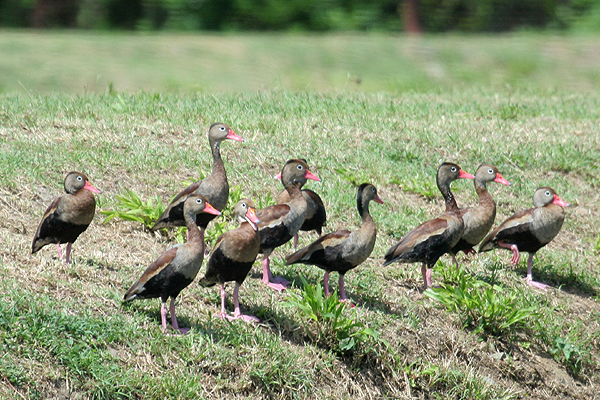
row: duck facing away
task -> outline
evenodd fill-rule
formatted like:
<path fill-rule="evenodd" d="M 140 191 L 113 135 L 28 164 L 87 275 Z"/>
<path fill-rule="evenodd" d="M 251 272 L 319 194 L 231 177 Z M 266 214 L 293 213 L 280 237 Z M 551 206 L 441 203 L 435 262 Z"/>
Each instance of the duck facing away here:
<path fill-rule="evenodd" d="M 261 242 L 260 251 L 264 256 L 262 261 L 263 269 L 263 275 L 262 282 L 275 290 L 284 291 L 290 283 L 281 277 L 273 278 L 270 268 L 270 255 L 274 249 L 288 242 L 298 231 L 304 222 L 307 211 L 307 203 L 299 188 L 299 183 L 304 179 L 321 180 L 309 171 L 307 163 L 301 159 L 290 159 L 284 166 L 281 173 L 281 178 L 291 199 L 287 203 L 272 205 L 264 208 L 257 213 L 259 220 L 259 233 Z"/>
<path fill-rule="evenodd" d="M 487 236 L 480 245 L 479 252 L 488 251 L 497 248 L 504 248 L 512 251 L 511 261 L 513 265 L 518 265 L 521 250 L 529 253 L 527 274 L 526 281 L 528 285 L 545 291 L 549 286 L 538 282 L 534 281 L 532 275 L 533 257 L 538 250 L 551 242 L 561 229 L 565 216 L 564 207 L 568 207 L 567 203 L 560 199 L 554 190 L 549 187 L 540 187 L 534 192 L 533 201 L 534 207 L 526 210 L 519 211 L 507 219 Z"/>
<path fill-rule="evenodd" d="M 484 238 L 491 228 L 494 222 L 496 213 L 496 203 L 487 189 L 486 183 L 491 182 L 495 182 L 510 186 L 510 182 L 503 178 L 496 167 L 486 164 L 482 164 L 476 171 L 474 182 L 475 189 L 478 195 L 478 205 L 474 207 L 461 208 L 460 213 L 464 223 L 464 231 L 459 241 L 452 249 L 450 253 L 458 270 L 459 266 L 456 256 L 462 250 L 465 254 L 476 253 L 473 248 Z"/>
<path fill-rule="evenodd" d="M 220 152 L 220 145 L 223 140 L 230 139 L 236 141 L 244 141 L 229 126 L 223 123 L 216 123 L 210 126 L 208 136 L 213 158 L 213 165 L 211 174 L 202 180 L 192 184 L 177 194 L 158 219 L 154 226 L 150 229 L 153 231 L 161 228 L 172 227 L 186 226 L 186 222 L 184 218 L 183 207 L 186 198 L 191 194 L 200 194 L 206 197 L 212 206 L 219 211 L 223 210 L 227 204 L 229 193 L 229 187 L 225 169 Z M 196 216 L 196 223 L 204 231 L 210 221 L 217 216 L 209 213 L 201 213 Z"/>
<path fill-rule="evenodd" d="M 194 280 L 202 264 L 204 253 L 204 242 L 200 231 L 204 229 L 195 223 L 197 213 L 208 213 L 216 216 L 222 214 L 210 205 L 204 195 L 192 194 L 185 199 L 183 212 L 189 234 L 189 238 L 186 243 L 175 245 L 166 251 L 146 269 L 138 281 L 133 284 L 124 296 L 124 301 L 129 301 L 138 298 L 143 299 L 160 298 L 162 303 L 161 312 L 162 332 L 167 333 L 167 311 L 166 302 L 170 296 L 171 300 L 169 309 L 172 321 L 172 328 L 181 333 L 186 333 L 189 329 L 179 328 L 175 312 L 175 300 L 179 293 Z"/>
<path fill-rule="evenodd" d="M 299 231 L 310 231 L 314 230 L 319 236 L 322 234 L 322 229 L 326 224 L 327 219 L 325 206 L 319 195 L 310 189 L 301 189 L 307 181 L 307 178 L 302 178 L 299 182 L 299 187 L 307 203 L 307 213 L 304 222 Z M 276 204 L 282 204 L 290 201 L 289 191 L 285 190 L 286 183 L 283 183 L 284 191 L 280 192 L 276 199 Z M 294 237 L 294 249 L 297 249 L 298 237 L 298 232 Z M 275 176 L 275 179 L 281 179 L 281 172 Z"/>
<path fill-rule="evenodd" d="M 328 284 L 330 272 L 335 271 L 339 272 L 339 291 L 341 300 L 348 300 L 344 287 L 344 277 L 345 273 L 363 263 L 369 256 L 373 250 L 376 240 L 377 228 L 369 212 L 369 202 L 383 203 L 377 192 L 375 186 L 364 182 L 358 189 L 357 198 L 357 208 L 362 220 L 362 226 L 357 230 L 352 232 L 348 230 L 339 230 L 322 236 L 311 244 L 286 257 L 286 265 L 297 263 L 313 265 L 325 270 L 324 281 L 325 296 L 329 296 L 329 288 Z"/>
<path fill-rule="evenodd" d="M 67 174 L 64 181 L 64 187 L 66 194 L 55 199 L 46 210 L 38 227 L 32 243 L 32 255 L 40 250 L 43 246 L 53 243 L 57 244 L 58 259 L 62 259 L 61 243 L 67 243 L 65 263 L 71 263 L 70 255 L 72 245 L 79 236 L 87 229 L 94 217 L 96 203 L 93 193 L 102 193 L 91 185 L 86 174 L 73 171 Z"/>
<path fill-rule="evenodd" d="M 230 320 L 241 319 L 246 322 L 259 322 L 258 318 L 250 315 L 243 315 L 240 310 L 239 301 L 239 289 L 251 269 L 260 248 L 260 238 L 258 232 L 258 226 L 259 220 L 256 216 L 256 210 L 254 202 L 248 199 L 242 199 L 234 206 L 234 213 L 241 224 L 237 229 L 230 230 L 219 237 L 209 259 L 205 275 L 199 282 L 202 286 L 209 287 L 221 283 L 221 312 L 217 315 L 221 318 L 226 318 Z M 225 308 L 225 282 L 235 281 L 234 296 L 234 312 L 233 316 L 228 315 Z"/>
<path fill-rule="evenodd" d="M 384 266 L 396 261 L 403 263 L 419 262 L 423 264 L 421 269 L 424 283 L 424 290 L 432 286 L 431 276 L 432 268 L 439 258 L 444 254 L 449 252 L 458 242 L 464 230 L 464 223 L 461 217 L 460 212 L 450 188 L 450 184 L 457 179 L 473 179 L 474 176 L 461 170 L 458 165 L 451 163 L 444 163 L 438 168 L 437 177 L 437 185 L 444 198 L 447 212 L 438 217 L 423 223 L 412 230 L 386 252 Z"/>

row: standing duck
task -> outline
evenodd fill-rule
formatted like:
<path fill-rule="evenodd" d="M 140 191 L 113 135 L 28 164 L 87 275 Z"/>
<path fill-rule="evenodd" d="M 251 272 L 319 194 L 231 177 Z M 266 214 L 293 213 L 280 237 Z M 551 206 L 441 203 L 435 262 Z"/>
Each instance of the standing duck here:
<path fill-rule="evenodd" d="M 185 334 L 190 329 L 179 328 L 175 312 L 175 300 L 179 293 L 194 280 L 202 264 L 205 247 L 201 232 L 205 228 L 199 227 L 196 223 L 196 214 L 201 213 L 208 213 L 216 216 L 222 214 L 210 205 L 204 196 L 196 194 L 190 194 L 184 202 L 183 212 L 190 239 L 186 243 L 175 245 L 166 251 L 146 269 L 138 281 L 134 283 L 124 296 L 124 301 L 129 301 L 136 298 L 145 299 L 160 297 L 162 303 L 161 312 L 162 332 L 167 333 L 167 312 L 166 301 L 171 296 L 170 309 L 173 329 Z"/>
<path fill-rule="evenodd" d="M 219 237 L 208 261 L 207 270 L 204 277 L 198 283 L 209 288 L 217 283 L 221 283 L 221 311 L 218 317 L 230 319 L 241 319 L 246 322 L 259 322 L 258 318 L 250 315 L 243 315 L 240 310 L 239 301 L 239 289 L 250 270 L 258 254 L 260 246 L 260 238 L 258 232 L 258 226 L 259 220 L 256 216 L 255 203 L 248 199 L 241 199 L 234 208 L 234 213 L 242 224 L 236 229 L 230 230 Z M 235 310 L 233 316 L 228 315 L 225 309 L 225 282 L 235 281 L 234 296 L 234 304 Z"/>
<path fill-rule="evenodd" d="M 300 231 L 316 231 L 319 236 L 322 234 L 322 229 L 326 224 L 326 211 L 322 200 L 318 194 L 309 189 L 301 189 L 308 180 L 306 178 L 302 178 L 299 182 L 299 187 L 307 203 L 307 212 L 305 220 L 300 229 Z M 284 189 L 276 198 L 276 203 L 281 204 L 289 202 L 290 198 L 289 194 L 285 187 L 287 183 L 283 183 Z M 296 249 L 298 241 L 298 232 L 294 236 L 294 249 Z M 281 180 L 281 172 L 273 178 Z"/>
<path fill-rule="evenodd" d="M 200 194 L 206 197 L 210 203 L 217 210 L 222 211 L 227 204 L 229 193 L 229 188 L 225 168 L 220 153 L 220 145 L 223 140 L 229 139 L 237 141 L 244 141 L 229 126 L 223 123 L 216 123 L 210 126 L 208 136 L 213 158 L 213 166 L 211 174 L 202 180 L 192 184 L 180 192 L 167 207 L 151 229 L 153 231 L 161 228 L 172 227 L 186 226 L 187 222 L 184 219 L 183 206 L 185 200 L 191 193 Z M 216 216 L 208 213 L 201 213 L 196 216 L 196 224 L 204 229 L 201 230 L 202 236 L 208 224 Z"/>
<path fill-rule="evenodd" d="M 315 265 L 325 271 L 324 280 L 324 287 L 325 295 L 329 297 L 329 288 L 328 284 L 330 271 L 337 271 L 339 275 L 339 291 L 341 300 L 348 300 L 344 288 L 344 274 L 359 265 L 369 257 L 375 245 L 377 231 L 376 226 L 369 212 L 369 204 L 371 200 L 380 203 L 384 203 L 378 195 L 375 186 L 364 182 L 358 189 L 357 200 L 357 208 L 362 220 L 361 228 L 353 232 L 346 230 L 339 230 L 321 237 L 311 244 L 286 257 L 286 265 L 297 263 Z"/>
<path fill-rule="evenodd" d="M 512 251 L 511 263 L 516 266 L 520 257 L 520 251 L 525 251 L 529 253 L 527 275 L 526 280 L 528 285 L 545 291 L 549 286 L 538 282 L 534 281 L 532 275 L 533 258 L 536 252 L 554 239 L 560 230 L 564 221 L 565 216 L 564 207 L 569 205 L 560 198 L 551 187 L 540 187 L 535 192 L 533 198 L 534 207 L 526 210 L 519 211 L 507 219 L 487 236 L 480 245 L 479 252 L 489 251 L 495 248 L 505 248 Z"/>
<path fill-rule="evenodd" d="M 32 255 L 40 250 L 43 246 L 53 243 L 57 244 L 58 259 L 62 259 L 61 243 L 67 243 L 65 260 L 67 264 L 71 263 L 70 255 L 72 245 L 79 236 L 87 229 L 94 217 L 96 202 L 93 193 L 102 193 L 90 184 L 86 175 L 79 172 L 72 171 L 67 174 L 64 181 L 64 187 L 66 194 L 55 199 L 46 210 L 38 227 L 32 243 Z"/>
<path fill-rule="evenodd" d="M 458 270 L 459 266 L 456 256 L 462 250 L 465 254 L 476 253 L 473 249 L 485 236 L 489 231 L 494 223 L 496 212 L 496 203 L 487 189 L 486 184 L 489 182 L 495 182 L 506 185 L 511 185 L 498 171 L 496 167 L 486 164 L 482 164 L 476 171 L 474 182 L 475 189 L 478 195 L 478 205 L 475 207 L 461 208 L 460 213 L 464 223 L 464 230 L 462 236 L 456 245 L 452 249 L 450 253 Z"/>
<path fill-rule="evenodd" d="M 447 212 L 436 218 L 423 223 L 412 230 L 402 239 L 385 253 L 384 267 L 395 261 L 405 263 L 422 262 L 422 274 L 424 282 L 424 290 L 432 286 L 431 275 L 432 267 L 442 255 L 449 252 L 458 242 L 462 235 L 464 228 L 464 223 L 453 195 L 450 189 L 451 182 L 461 178 L 471 179 L 475 177 L 461 170 L 458 165 L 451 163 L 444 163 L 438 168 L 437 177 L 437 185 L 444 198 Z"/>
<path fill-rule="evenodd" d="M 275 248 L 287 243 L 298 231 L 303 224 L 307 211 L 307 203 L 298 185 L 304 179 L 321 180 L 309 171 L 307 163 L 301 159 L 290 159 L 284 166 L 281 173 L 281 179 L 290 197 L 288 203 L 272 205 L 260 210 L 257 215 L 260 220 L 259 227 L 259 233 L 261 242 L 260 251 L 264 256 L 262 263 L 263 267 L 263 275 L 262 282 L 275 290 L 282 291 L 286 289 L 290 282 L 280 277 L 273 278 L 271 273 L 269 256 Z"/>

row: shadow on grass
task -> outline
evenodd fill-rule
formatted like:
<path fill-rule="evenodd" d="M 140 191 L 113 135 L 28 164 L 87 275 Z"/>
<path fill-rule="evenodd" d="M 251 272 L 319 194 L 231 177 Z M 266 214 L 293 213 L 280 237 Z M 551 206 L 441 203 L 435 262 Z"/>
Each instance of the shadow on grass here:
<path fill-rule="evenodd" d="M 534 264 L 532 273 L 535 280 L 546 284 L 570 294 L 582 296 L 598 296 L 600 293 L 598 287 L 590 283 L 590 278 L 578 273 L 571 268 L 566 266 L 562 268 L 558 266 L 538 264 L 538 267 Z M 527 268 L 519 267 L 515 270 L 525 278 L 527 272 Z"/>
<path fill-rule="evenodd" d="M 597 286 L 590 282 L 593 278 L 577 272 L 567 266 L 559 267 L 552 265 L 534 264 L 533 269 L 533 276 L 536 281 L 549 285 L 553 288 L 558 289 L 570 294 L 582 296 L 596 296 L 600 295 L 600 291 Z M 501 276 L 496 271 L 505 270 L 510 270 L 522 279 L 524 286 L 527 272 L 526 264 L 521 263 L 516 267 L 505 263 L 499 262 L 491 265 L 486 269 L 491 273 L 488 275 L 478 274 L 474 277 L 491 285 L 496 285 L 505 288 L 508 286 L 498 278 Z"/>

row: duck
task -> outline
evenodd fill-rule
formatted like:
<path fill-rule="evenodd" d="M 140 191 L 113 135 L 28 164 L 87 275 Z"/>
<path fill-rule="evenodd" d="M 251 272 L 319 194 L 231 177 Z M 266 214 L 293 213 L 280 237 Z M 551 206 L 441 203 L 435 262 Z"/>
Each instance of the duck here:
<path fill-rule="evenodd" d="M 496 214 L 496 204 L 493 198 L 487 189 L 486 183 L 490 182 L 494 182 L 510 186 L 510 182 L 501 175 L 496 167 L 488 164 L 481 164 L 476 171 L 474 181 L 474 185 L 478 198 L 478 205 L 474 207 L 460 208 L 460 214 L 464 222 L 464 230 L 462 235 L 458 242 L 450 252 L 452 259 L 458 271 L 459 265 L 456 256 L 461 250 L 466 254 L 476 254 L 474 248 L 486 235 L 490 230 L 494 222 Z"/>
<path fill-rule="evenodd" d="M 45 212 L 39 224 L 32 242 L 32 255 L 46 245 L 51 244 L 57 244 L 57 251 L 59 260 L 63 260 L 61 244 L 67 242 L 65 263 L 70 264 L 70 259 L 72 245 L 77 239 L 88 227 L 94 219 L 96 203 L 93 193 L 102 193 L 90 183 L 88 177 L 80 172 L 72 171 L 66 174 L 64 181 L 64 189 L 66 194 L 54 199 Z"/>
<path fill-rule="evenodd" d="M 123 300 L 127 302 L 136 299 L 143 299 L 160 298 L 162 303 L 161 314 L 162 332 L 167 334 L 167 299 L 171 298 L 169 310 L 172 322 L 171 327 L 178 333 L 187 333 L 190 328 L 180 328 L 175 314 L 175 301 L 180 292 L 188 286 L 194 280 L 200 269 L 203 261 L 205 245 L 201 233 L 204 228 L 196 224 L 196 215 L 200 213 L 206 213 L 217 216 L 222 214 L 213 207 L 203 195 L 197 194 L 191 194 L 185 200 L 183 206 L 183 212 L 189 234 L 189 238 L 187 242 L 170 247 L 151 264 L 147 268 L 140 277 L 129 289 L 125 294 Z"/>
<path fill-rule="evenodd" d="M 533 203 L 534 207 L 517 212 L 508 218 L 490 233 L 481 243 L 478 252 L 485 252 L 497 248 L 504 248 L 512 251 L 511 263 L 517 265 L 520 258 L 520 251 L 529 252 L 526 281 L 528 285 L 541 290 L 545 290 L 550 286 L 533 280 L 532 274 L 533 260 L 535 253 L 554 239 L 562 227 L 565 217 L 564 207 L 570 206 L 559 197 L 554 189 L 545 186 L 537 189 L 533 196 Z"/>
<path fill-rule="evenodd" d="M 325 206 L 320 196 L 310 189 L 303 189 L 304 184 L 308 181 L 303 177 L 299 182 L 299 186 L 307 203 L 307 215 L 299 231 L 314 231 L 321 237 L 323 227 L 326 225 L 327 218 Z M 285 188 L 286 183 L 283 182 L 284 190 L 279 193 L 276 199 L 276 204 L 283 204 L 289 202 L 290 198 L 288 191 Z M 298 232 L 294 237 L 294 249 L 297 249 L 298 239 Z M 281 172 L 273 178 L 276 179 L 281 180 Z M 307 162 L 305 159 L 303 161 Z"/>
<path fill-rule="evenodd" d="M 352 232 L 348 230 L 340 230 L 321 236 L 311 244 L 291 254 L 286 257 L 286 265 L 300 263 L 317 266 L 325 271 L 324 278 L 324 290 L 326 297 L 330 295 L 328 282 L 330 273 L 334 271 L 339 272 L 339 292 L 341 301 L 347 301 L 348 298 L 344 288 L 344 277 L 346 273 L 361 264 L 369 257 L 373 250 L 376 242 L 377 229 L 369 210 L 369 202 L 374 201 L 383 205 L 382 199 L 378 196 L 376 187 L 368 183 L 363 183 L 358 188 L 356 204 L 362 223 L 359 229 Z"/>
<path fill-rule="evenodd" d="M 422 263 L 421 271 L 424 283 L 424 290 L 432 286 L 431 274 L 432 268 L 440 257 L 449 252 L 458 242 L 464 230 L 464 222 L 460 215 L 460 211 L 453 194 L 450 189 L 450 184 L 457 179 L 474 179 L 473 175 L 463 171 L 456 163 L 444 162 L 439 167 L 437 173 L 437 185 L 445 200 L 446 212 L 436 218 L 426 221 L 410 231 L 397 243 L 386 252 L 383 265 L 386 266 L 394 262 L 409 263 L 418 262 Z"/>
<path fill-rule="evenodd" d="M 287 203 L 272 205 L 264 208 L 256 213 L 259 220 L 258 230 L 261 242 L 259 253 L 263 254 L 262 264 L 263 268 L 262 282 L 269 287 L 280 292 L 285 290 L 290 282 L 281 277 L 273 277 L 270 268 L 270 255 L 274 249 L 288 242 L 297 233 L 304 222 L 307 212 L 307 203 L 299 187 L 300 182 L 304 179 L 309 179 L 321 182 L 319 178 L 310 172 L 307 163 L 302 159 L 289 159 L 283 167 L 281 173 L 281 180 L 289 194 L 290 199 Z"/>
<path fill-rule="evenodd" d="M 240 319 L 246 322 L 260 322 L 256 316 L 241 314 L 239 300 L 239 289 L 245 280 L 258 254 L 260 247 L 260 238 L 258 232 L 258 225 L 260 221 L 256 215 L 256 205 L 251 199 L 243 198 L 234 206 L 233 213 L 241 224 L 238 228 L 228 231 L 219 237 L 211 253 L 207 263 L 207 269 L 204 277 L 198 282 L 205 287 L 211 287 L 218 283 L 221 283 L 221 311 L 217 316 L 231 320 Z M 227 314 L 225 307 L 225 301 L 226 295 L 225 282 L 235 281 L 235 287 L 233 292 L 234 300 L 234 312 L 233 316 Z"/>
<path fill-rule="evenodd" d="M 173 227 L 186 226 L 183 211 L 183 205 L 187 197 L 191 194 L 200 194 L 206 197 L 210 203 L 216 210 L 221 211 L 226 207 L 229 194 L 229 186 L 223 161 L 220 152 L 220 148 L 221 142 L 227 139 L 243 142 L 244 140 L 238 135 L 227 125 L 223 123 L 215 123 L 210 126 L 208 134 L 209 142 L 213 158 L 213 165 L 211 174 L 200 181 L 193 183 L 178 193 L 164 211 L 150 230 L 155 231 L 162 228 L 169 227 Z M 210 221 L 217 217 L 209 213 L 199 213 L 196 217 L 196 224 L 204 229 L 201 230 L 202 236 Z"/>

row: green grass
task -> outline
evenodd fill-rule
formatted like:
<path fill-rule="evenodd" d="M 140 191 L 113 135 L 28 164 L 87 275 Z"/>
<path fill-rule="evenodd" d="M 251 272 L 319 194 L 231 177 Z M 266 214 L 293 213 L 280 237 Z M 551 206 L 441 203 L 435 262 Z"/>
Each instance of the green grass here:
<path fill-rule="evenodd" d="M 507 88 L 519 89 L 527 88 L 595 91 L 600 86 L 600 73 L 596 67 L 600 61 L 600 47 L 596 36 L 557 36 L 525 33 L 488 36 L 470 36 L 460 35 L 409 37 L 401 35 L 369 34 L 308 35 L 292 34 L 221 34 L 103 33 L 76 31 L 61 32 L 5 30 L 0 36 L 0 91 L 93 93 L 111 91 L 135 91 L 140 90 L 164 92 L 293 90 L 336 91 L 385 91 L 400 92 L 460 88 L 465 86 L 482 85 L 500 90 Z M 498 112 L 505 118 L 514 118 L 515 109 L 505 105 Z M 125 105 L 115 104 L 117 110 Z"/>
<path fill-rule="evenodd" d="M 155 399 L 270 398 L 274 399 L 351 398 L 499 399 L 564 397 L 570 399 L 593 398 L 600 383 L 600 291 L 598 239 L 600 168 L 600 95 L 592 90 L 584 94 L 543 88 L 546 74 L 562 85 L 562 68 L 546 69 L 527 87 L 487 89 L 484 81 L 451 90 L 365 93 L 349 90 L 331 92 L 275 90 L 242 93 L 168 92 L 158 82 L 156 92 L 125 93 L 128 86 L 116 82 L 110 93 L 103 82 L 98 93 L 62 94 L 15 88 L 0 97 L 0 289 L 0 398 L 122 398 Z M 272 178 L 288 158 L 303 156 L 322 183 L 308 183 L 325 201 L 329 221 L 325 231 L 357 228 L 360 222 L 356 210 L 356 184 L 366 180 L 376 185 L 384 203 L 370 206 L 379 231 L 374 252 L 364 264 L 346 274 L 346 291 L 358 309 L 341 311 L 340 318 L 376 330 L 379 339 L 354 346 L 350 355 L 319 342 L 313 334 L 319 329 L 297 308 L 289 306 L 290 294 L 270 293 L 259 283 L 260 267 L 258 261 L 240 292 L 242 311 L 258 316 L 262 322 L 256 326 L 213 318 L 221 306 L 218 288 L 205 289 L 194 283 L 182 292 L 177 308 L 181 326 L 193 328 L 186 337 L 166 337 L 160 333 L 158 299 L 121 304 L 122 294 L 173 241 L 173 235 L 151 235 L 141 222 L 114 218 L 104 224 L 100 211 L 120 210 L 120 197 L 129 190 L 140 198 L 132 207 L 140 209 L 158 197 L 165 204 L 180 190 L 212 169 L 206 136 L 210 123 L 224 120 L 247 142 L 223 142 L 221 149 L 232 192 L 230 206 L 240 197 L 250 197 L 261 207 L 271 204 L 282 186 Z M 543 294 L 524 285 L 525 261 L 513 268 L 508 250 L 460 257 L 465 282 L 480 282 L 480 294 L 489 292 L 495 316 L 508 311 L 534 309 L 537 315 L 505 328 L 481 336 L 474 318 L 463 330 L 464 311 L 444 308 L 420 292 L 421 279 L 418 265 L 380 266 L 384 252 L 411 228 L 444 210 L 435 186 L 435 172 L 440 162 L 453 161 L 472 174 L 481 162 L 494 164 L 514 186 L 488 185 L 498 204 L 497 224 L 516 210 L 531 207 L 533 190 L 542 185 L 551 185 L 570 206 L 561 234 L 535 257 L 534 278 L 558 288 Z M 46 207 L 61 191 L 65 173 L 82 169 L 99 190 L 97 218 L 73 247 L 74 264 L 68 267 L 57 261 L 53 245 L 29 256 L 31 238 Z M 283 256 L 293 250 L 289 243 L 272 254 L 273 271 L 295 282 L 290 292 L 302 297 L 303 280 L 317 291 L 324 272 L 312 266 L 284 266 Z M 467 42 L 483 47 L 501 41 L 503 49 L 543 40 L 534 36 L 523 38 L 424 38 L 432 47 Z M 107 46 L 123 40 L 202 40 L 206 37 L 89 35 L 86 40 L 105 40 Z M 450 260 L 444 256 L 433 272 L 434 283 L 457 288 Z M 452 185 L 460 206 L 475 204 L 476 198 L 471 182 L 462 179 Z M 236 225 L 227 211 L 208 227 L 208 239 Z M 215 41 L 277 40 L 259 35 L 248 37 L 215 36 Z M 344 37 L 305 37 L 306 42 L 348 40 Z M 36 38 L 60 41 L 77 36 L 60 33 Z M 315 233 L 301 233 L 300 246 L 315 240 Z M 585 38 L 553 38 L 566 43 L 587 43 Z M 8 31 L 8 38 L 29 38 L 31 34 Z M 147 72 L 162 75 L 150 61 Z"/>

